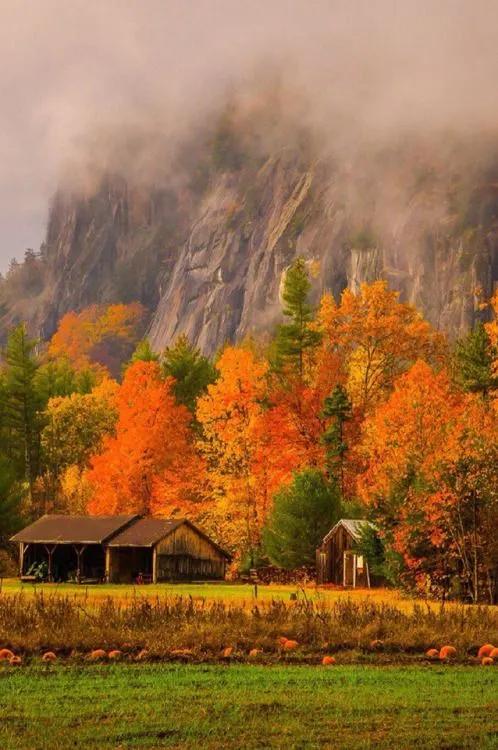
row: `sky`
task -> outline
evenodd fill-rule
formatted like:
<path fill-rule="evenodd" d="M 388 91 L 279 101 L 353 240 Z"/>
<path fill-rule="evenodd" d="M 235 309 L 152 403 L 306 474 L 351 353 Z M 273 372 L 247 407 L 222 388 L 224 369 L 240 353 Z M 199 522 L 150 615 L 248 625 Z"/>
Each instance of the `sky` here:
<path fill-rule="evenodd" d="M 163 130 L 171 138 L 203 117 L 230 86 L 239 86 L 277 63 L 308 100 L 307 117 L 324 131 L 340 117 L 384 138 L 401 129 L 460 128 L 475 132 L 498 128 L 498 99 L 495 92 L 498 75 L 498 3 L 491 0 L 375 0 L 146 0 L 0 0 L 0 98 L 2 109 L 0 136 L 0 271 L 5 270 L 11 257 L 21 257 L 28 246 L 37 249 L 43 240 L 50 198 L 65 174 L 77 171 L 92 143 L 92 133 L 106 131 L 111 137 L 126 128 L 151 127 Z"/>

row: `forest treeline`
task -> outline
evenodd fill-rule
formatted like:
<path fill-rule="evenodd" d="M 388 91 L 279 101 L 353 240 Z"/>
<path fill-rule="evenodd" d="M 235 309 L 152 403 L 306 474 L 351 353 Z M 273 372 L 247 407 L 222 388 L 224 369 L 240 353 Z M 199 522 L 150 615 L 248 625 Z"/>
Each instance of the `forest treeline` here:
<path fill-rule="evenodd" d="M 287 569 L 313 564 L 316 544 L 340 516 L 369 518 L 374 524 L 360 543 L 374 571 L 393 583 L 440 596 L 496 601 L 498 592 L 498 294 L 489 302 L 492 314 L 465 337 L 452 344 L 381 280 L 343 293 L 339 301 L 325 293 L 316 309 L 310 303 L 309 265 L 300 258 L 287 271 L 283 286 L 283 321 L 272 336 L 224 346 L 211 361 L 182 336 L 162 354 L 154 353 L 144 337 L 145 312 L 138 303 L 92 307 L 65 315 L 51 340 L 43 344 L 30 338 L 23 324 L 10 331 L 0 370 L 0 544 L 6 548 L 9 535 L 20 525 L 46 512 L 67 513 L 185 515 L 197 521 L 233 552 L 238 569 L 271 562 Z"/>

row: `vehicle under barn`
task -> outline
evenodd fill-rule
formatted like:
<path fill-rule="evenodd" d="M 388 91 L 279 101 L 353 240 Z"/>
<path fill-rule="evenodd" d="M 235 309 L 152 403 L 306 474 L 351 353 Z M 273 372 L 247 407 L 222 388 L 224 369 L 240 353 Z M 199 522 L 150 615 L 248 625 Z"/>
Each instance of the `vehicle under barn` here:
<path fill-rule="evenodd" d="M 84 583 L 111 582 L 136 582 L 141 583 L 171 580 L 223 579 L 230 555 L 187 519 L 162 519 L 133 515 L 111 516 L 87 516 L 45 515 L 11 538 L 19 544 L 19 574 L 22 580 L 75 581 Z"/>

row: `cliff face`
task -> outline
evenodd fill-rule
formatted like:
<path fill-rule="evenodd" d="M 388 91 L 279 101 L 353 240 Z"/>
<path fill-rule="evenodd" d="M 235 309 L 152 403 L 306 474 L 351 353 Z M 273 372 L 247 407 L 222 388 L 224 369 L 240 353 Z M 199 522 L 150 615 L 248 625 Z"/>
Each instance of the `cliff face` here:
<path fill-rule="evenodd" d="M 158 351 L 184 332 L 208 354 L 225 342 L 270 329 L 279 320 L 279 290 L 284 271 L 296 256 L 304 255 L 311 263 L 315 296 L 330 289 L 337 297 L 346 286 L 357 288 L 361 282 L 385 277 L 404 299 L 418 306 L 432 323 L 458 336 L 479 316 L 477 288 L 485 299 L 498 281 L 498 172 L 489 153 L 462 160 L 461 155 L 398 147 L 373 153 L 357 153 L 354 158 L 319 158 L 317 149 L 281 148 L 244 159 L 227 158 L 230 143 L 216 163 L 207 159 L 200 178 L 197 173 L 162 187 L 139 187 L 118 176 L 105 176 L 89 195 L 58 193 L 52 204 L 42 256 L 13 270 L 1 288 L 3 327 L 24 316 L 39 335 L 50 336 L 63 313 L 97 302 L 141 300 L 151 311 L 149 338 Z"/>

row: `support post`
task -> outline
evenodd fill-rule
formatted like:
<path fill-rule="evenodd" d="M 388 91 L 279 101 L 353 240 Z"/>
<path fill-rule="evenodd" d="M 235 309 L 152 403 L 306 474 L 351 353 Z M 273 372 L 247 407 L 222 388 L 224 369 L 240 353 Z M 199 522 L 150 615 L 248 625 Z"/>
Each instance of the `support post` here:
<path fill-rule="evenodd" d="M 157 550 L 155 546 L 154 546 L 152 550 L 152 581 L 155 585 L 157 582 Z"/>
<path fill-rule="evenodd" d="M 357 556 L 355 553 L 353 556 L 353 588 L 356 588 L 356 579 L 357 561 Z"/>
<path fill-rule="evenodd" d="M 82 557 L 83 553 L 86 548 L 86 544 L 78 548 L 75 544 L 74 546 L 77 558 L 77 582 L 79 583 L 81 582 L 82 568 Z"/>
<path fill-rule="evenodd" d="M 368 588 L 370 589 L 371 587 L 370 578 L 368 561 L 365 561 L 366 568 L 367 584 Z"/>
<path fill-rule="evenodd" d="M 57 544 L 50 548 L 46 544 L 45 547 L 48 557 L 48 582 L 52 582 L 53 579 L 52 574 L 52 556 L 54 551 L 55 551 Z"/>
<path fill-rule="evenodd" d="M 19 575 L 20 579 L 23 575 L 24 559 L 24 544 L 25 543 L 21 542 L 19 548 Z"/>
<path fill-rule="evenodd" d="M 107 546 L 105 549 L 105 579 L 106 583 L 112 582 L 111 581 L 111 551 L 110 547 Z"/>
<path fill-rule="evenodd" d="M 346 585 L 346 576 L 347 558 L 347 554 L 345 550 L 343 553 L 343 586 L 345 589 Z"/>

